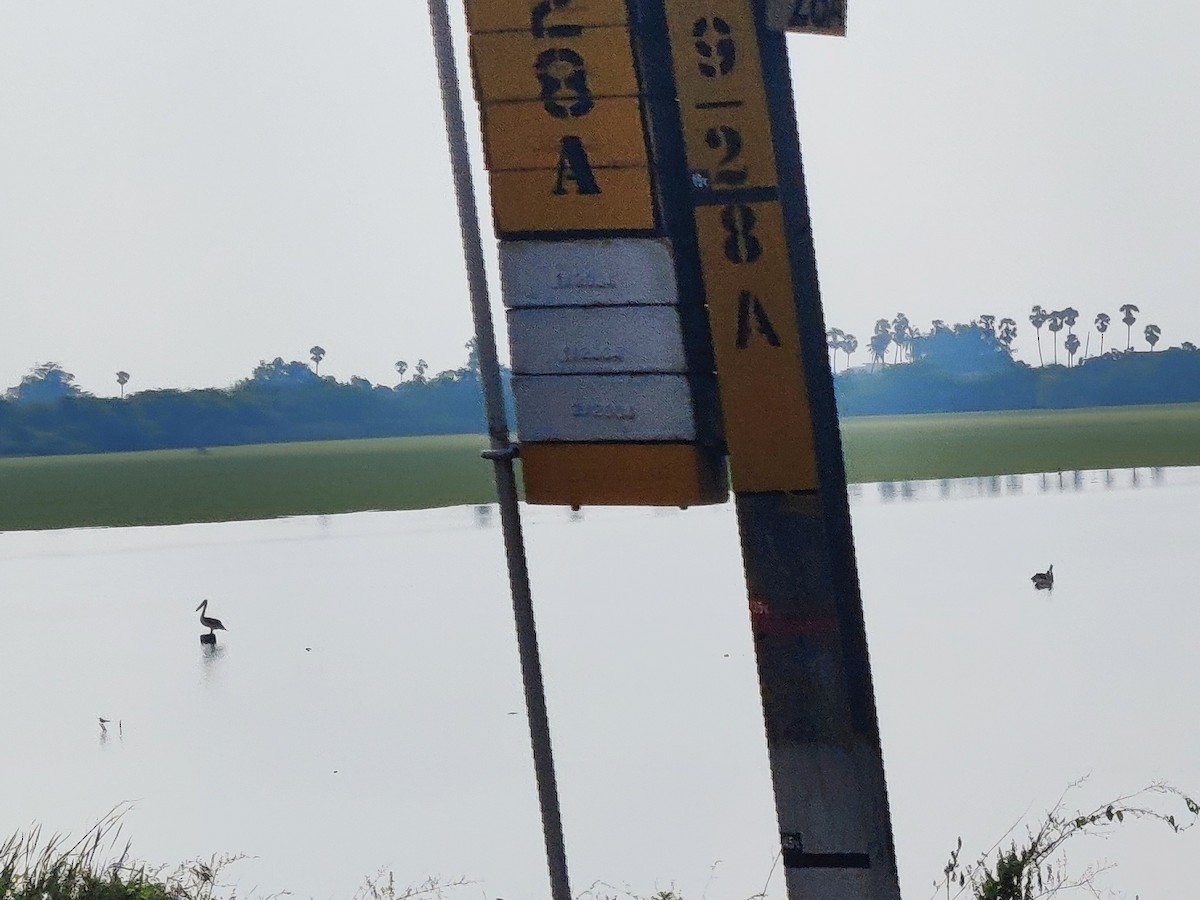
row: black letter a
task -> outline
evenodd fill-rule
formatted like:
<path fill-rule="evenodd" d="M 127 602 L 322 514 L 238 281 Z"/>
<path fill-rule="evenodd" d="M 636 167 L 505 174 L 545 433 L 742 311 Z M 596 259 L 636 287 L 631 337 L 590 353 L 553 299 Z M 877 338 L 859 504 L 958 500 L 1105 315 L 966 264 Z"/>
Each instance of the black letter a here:
<path fill-rule="evenodd" d="M 565 181 L 574 181 L 577 194 L 599 194 L 601 191 L 595 180 L 586 152 L 579 137 L 575 136 L 563 136 L 557 170 L 557 178 L 553 194 L 562 195 L 567 193 Z"/>
<path fill-rule="evenodd" d="M 747 291 L 741 291 L 739 298 L 736 345 L 737 349 L 745 349 L 748 345 L 750 334 L 750 316 L 752 311 L 758 332 L 764 336 L 770 346 L 780 347 L 780 340 L 771 323 L 763 306 L 758 297 Z"/>

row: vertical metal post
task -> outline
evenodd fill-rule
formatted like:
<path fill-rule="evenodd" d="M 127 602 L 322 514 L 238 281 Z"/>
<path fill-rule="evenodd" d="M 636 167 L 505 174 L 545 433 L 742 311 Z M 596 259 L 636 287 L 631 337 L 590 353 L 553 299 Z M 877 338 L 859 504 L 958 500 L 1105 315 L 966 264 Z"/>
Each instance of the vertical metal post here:
<path fill-rule="evenodd" d="M 570 900 L 570 889 L 538 645 L 521 523 L 513 460 L 517 450 L 510 441 L 488 293 L 473 181 L 470 169 L 459 82 L 446 0 L 427 0 L 459 217 L 480 365 L 480 373 L 490 445 L 484 456 L 493 462 L 514 613 L 517 640 L 553 900 Z"/>
<path fill-rule="evenodd" d="M 816 491 L 739 493 L 736 498 L 787 886 L 790 900 L 899 900 L 900 895 L 890 815 L 851 526 L 842 449 L 827 347 L 785 36 L 764 26 L 763 0 L 754 0 L 756 26 L 780 182 L 779 191 L 787 234 L 804 379 L 807 385 L 819 487 Z"/>

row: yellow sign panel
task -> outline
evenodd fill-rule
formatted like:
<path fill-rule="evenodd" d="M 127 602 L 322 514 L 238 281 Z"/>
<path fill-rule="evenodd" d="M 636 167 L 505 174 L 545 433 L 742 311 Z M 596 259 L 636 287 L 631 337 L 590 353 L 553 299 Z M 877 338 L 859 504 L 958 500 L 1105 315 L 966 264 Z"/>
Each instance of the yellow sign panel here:
<path fill-rule="evenodd" d="M 649 168 L 572 168 L 565 163 L 556 169 L 541 170 L 493 171 L 489 175 L 496 228 L 499 232 L 649 230 L 655 227 Z"/>
<path fill-rule="evenodd" d="M 692 444 L 572 443 L 521 443 L 520 451 L 525 497 L 528 503 L 559 505 L 631 505 L 686 506 L 724 502 L 728 495 L 728 480 L 721 454 Z"/>
<path fill-rule="evenodd" d="M 548 115 L 564 118 L 575 118 L 586 114 L 597 97 L 637 96 L 638 89 L 628 28 L 620 27 L 603 27 L 584 30 L 581 34 L 549 40 L 535 38 L 527 32 L 503 32 L 472 35 L 470 41 L 473 66 L 479 101 L 485 105 L 498 101 L 539 100 L 545 105 Z"/>
<path fill-rule="evenodd" d="M 766 103 L 761 64 L 751 3 L 746 0 L 715 0 L 702 4 L 689 0 L 666 0 L 667 25 L 681 109 L 686 117 L 689 110 L 700 108 L 737 108 L 744 105 L 751 113 L 766 115 Z"/>
<path fill-rule="evenodd" d="M 811 416 L 802 368 L 785 229 L 780 205 L 774 201 L 762 203 L 736 203 L 697 207 L 696 217 L 701 263 L 728 446 L 735 489 L 742 491 L 800 490 L 817 488 L 817 472 Z"/>
<path fill-rule="evenodd" d="M 770 122 L 765 110 L 753 110 L 745 106 L 722 108 L 685 108 L 681 110 L 688 167 L 695 186 L 717 190 L 733 190 L 741 188 L 773 187 L 777 185 L 776 165 L 771 140 Z"/>
<path fill-rule="evenodd" d="M 525 31 L 535 36 L 551 39 L 560 35 L 575 33 L 581 28 L 608 25 L 627 25 L 628 15 L 625 0 L 467 0 L 466 9 L 469 32 L 476 33 L 503 31 Z"/>
<path fill-rule="evenodd" d="M 590 165 L 596 167 L 648 167 L 648 161 L 639 100 L 635 98 L 599 98 L 585 116 L 574 118 L 557 118 L 547 115 L 541 102 L 501 103 L 487 105 L 483 111 L 483 138 L 486 166 L 491 170 L 532 169 L 557 169 L 572 141 L 578 141 L 584 149 Z"/>

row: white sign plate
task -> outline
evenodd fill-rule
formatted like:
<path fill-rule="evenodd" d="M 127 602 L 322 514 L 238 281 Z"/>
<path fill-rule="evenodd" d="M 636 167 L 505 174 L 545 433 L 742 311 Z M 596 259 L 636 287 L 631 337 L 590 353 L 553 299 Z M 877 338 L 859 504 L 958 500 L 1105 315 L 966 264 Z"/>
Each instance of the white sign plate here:
<path fill-rule="evenodd" d="M 500 264 L 503 299 L 506 307 L 675 304 L 679 303 L 672 255 L 668 242 L 649 239 L 624 238 L 618 239 L 567 241 L 517 241 L 500 243 Z"/>
<path fill-rule="evenodd" d="M 515 309 L 508 312 L 508 331 L 513 373 L 519 375 L 622 373 L 682 373 L 687 371 L 681 324 L 676 306 L 639 306 L 631 307 L 534 308 Z"/>
<path fill-rule="evenodd" d="M 681 375 L 627 375 L 513 376 L 519 441 L 689 441 L 695 439 L 696 430 L 688 378 Z"/>

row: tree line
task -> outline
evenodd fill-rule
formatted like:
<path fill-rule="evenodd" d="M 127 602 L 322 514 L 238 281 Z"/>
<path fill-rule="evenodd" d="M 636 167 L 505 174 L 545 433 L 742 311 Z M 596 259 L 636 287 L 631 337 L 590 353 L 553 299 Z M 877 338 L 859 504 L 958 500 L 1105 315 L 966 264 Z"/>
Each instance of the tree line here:
<path fill-rule="evenodd" d="M 0 455 L 15 456 L 165 449 L 313 440 L 483 432 L 485 425 L 474 340 L 465 345 L 469 355 L 463 366 L 429 375 L 427 362 L 418 359 L 406 381 L 407 361 L 395 363 L 400 379 L 395 386 L 377 385 L 356 375 L 344 383 L 318 373 L 326 351 L 315 345 L 310 352 L 311 363 L 279 357 L 260 361 L 249 376 L 229 387 L 194 390 L 160 389 L 125 393 L 131 375 L 123 370 L 116 374 L 121 397 L 98 398 L 84 391 L 64 367 L 53 361 L 36 366 L 0 399 Z M 503 372 L 506 386 L 511 374 Z"/>
<path fill-rule="evenodd" d="M 951 331 L 964 325 L 949 326 L 943 319 L 933 320 L 929 331 L 923 332 L 914 326 L 902 311 L 892 319 L 880 318 L 876 322 L 868 345 L 872 362 L 871 367 L 886 365 L 889 349 L 893 354 L 892 364 L 912 360 L 911 349 L 914 342 L 928 336 Z M 1040 366 L 1044 366 L 1042 335 L 1043 326 L 1049 331 L 1053 365 L 1058 365 L 1059 334 L 1066 328 L 1067 333 L 1060 343 L 1065 348 L 1068 368 L 1076 364 L 1075 358 L 1081 347 L 1081 339 L 1074 329 L 1080 318 L 1080 311 L 1070 306 L 1060 310 L 1049 310 L 1034 304 L 1028 318 L 1035 331 Z M 968 323 L 990 334 L 1011 353 L 1018 331 L 1016 319 L 985 313 Z M 839 352 L 845 353 L 848 368 L 851 355 L 859 349 L 858 337 L 838 328 L 830 328 L 825 335 L 831 357 L 831 363 L 836 373 Z M 1130 302 L 1119 307 L 1122 322 L 1127 328 L 1125 353 L 1133 351 L 1133 326 L 1138 320 L 1139 307 Z M 1105 336 L 1113 318 L 1107 312 L 1097 312 L 1092 324 L 1098 337 L 1098 356 L 1103 356 Z M 1147 345 L 1152 352 L 1161 339 L 1161 328 L 1156 324 L 1146 324 L 1141 331 Z M 1091 332 L 1087 331 L 1081 362 L 1089 358 Z M 1194 344 L 1183 342 L 1182 349 L 1194 348 Z"/>
<path fill-rule="evenodd" d="M 970 322 L 951 325 L 936 320 L 928 331 L 913 330 L 901 315 L 899 325 L 881 319 L 871 343 L 872 365 L 842 370 L 834 379 L 839 413 L 845 416 L 913 413 L 1068 408 L 1159 403 L 1200 402 L 1200 352 L 1192 342 L 1184 341 L 1180 346 L 1154 352 L 1159 335 L 1158 326 L 1145 326 L 1150 352 L 1134 352 L 1127 332 L 1127 350 L 1114 349 L 1073 359 L 1079 348 L 1079 336 L 1071 330 L 1063 342 L 1068 351 L 1067 366 L 1053 362 L 1031 366 L 1012 357 L 1017 326 L 1014 320 L 982 316 Z M 1041 320 L 1042 325 L 1062 323 L 1052 333 L 1073 326 L 1070 310 L 1067 314 Z M 846 348 L 833 345 L 837 337 L 831 331 L 830 353 L 835 356 Z M 1109 323 L 1102 318 L 1095 324 L 1102 339 Z"/>

